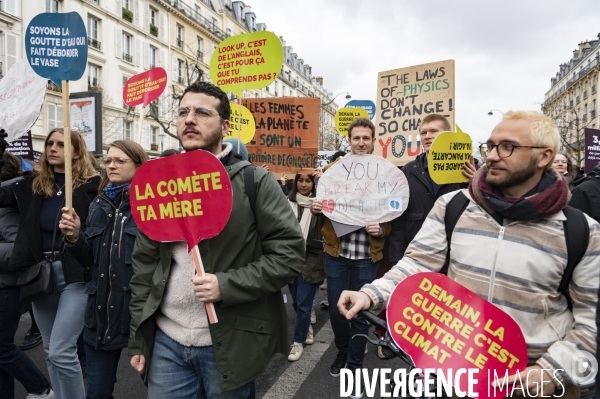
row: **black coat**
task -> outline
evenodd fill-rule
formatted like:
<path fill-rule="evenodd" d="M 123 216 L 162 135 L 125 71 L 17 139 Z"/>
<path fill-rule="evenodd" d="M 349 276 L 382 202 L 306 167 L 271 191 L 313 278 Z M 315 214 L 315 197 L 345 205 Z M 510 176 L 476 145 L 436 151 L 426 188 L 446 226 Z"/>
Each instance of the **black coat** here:
<path fill-rule="evenodd" d="M 8 267 L 8 272 L 21 272 L 42 261 L 43 257 L 41 244 L 40 215 L 43 197 L 38 194 L 33 194 L 32 184 L 34 175 L 30 175 L 8 187 L 0 187 L 0 208 L 19 208 L 20 221 L 11 258 Z M 73 191 L 72 199 L 74 208 L 78 215 L 87 217 L 90 202 L 96 195 L 100 178 L 96 176 Z M 82 265 L 63 251 L 61 258 L 64 276 L 66 284 L 89 280 L 92 265 Z"/>
<path fill-rule="evenodd" d="M 576 186 L 572 192 L 572 198 L 569 205 L 582 211 L 600 223 L 600 164 L 594 168 L 594 169 L 588 176 L 578 181 Z"/>
<path fill-rule="evenodd" d="M 14 208 L 0 208 L 0 288 L 7 287 L 16 286 L 18 275 L 17 273 L 6 273 L 3 271 L 7 270 L 11 257 L 13 249 L 13 245 L 16 238 L 18 228 L 20 219 L 18 209 Z M 3 182 L 2 183 L 1 187 L 9 186 L 22 179 L 22 177 Z"/>
<path fill-rule="evenodd" d="M 66 243 L 66 248 L 80 263 L 93 265 L 92 280 L 88 283 L 86 291 L 88 298 L 85 315 L 84 341 L 95 348 L 109 350 L 120 349 L 127 346 L 130 322 L 129 305 L 131 294 L 129 283 L 133 273 L 131 265 L 132 252 L 138 228 L 131 214 L 129 191 L 117 195 L 114 203 L 103 194 L 96 197 L 89 207 L 89 215 L 85 223 L 85 231 L 74 244 Z"/>
<path fill-rule="evenodd" d="M 424 168 L 424 157 L 427 155 L 424 153 L 419 155 L 416 159 L 406 164 L 402 169 L 407 179 L 410 193 L 408 206 L 405 212 L 399 217 L 392 221 L 392 230 L 389 237 L 389 256 L 391 264 L 395 264 L 403 257 L 407 247 L 419 231 L 425 219 L 432 208 L 436 200 L 442 195 L 467 187 L 467 184 L 451 184 L 441 185 L 438 191 L 434 194 Z"/>

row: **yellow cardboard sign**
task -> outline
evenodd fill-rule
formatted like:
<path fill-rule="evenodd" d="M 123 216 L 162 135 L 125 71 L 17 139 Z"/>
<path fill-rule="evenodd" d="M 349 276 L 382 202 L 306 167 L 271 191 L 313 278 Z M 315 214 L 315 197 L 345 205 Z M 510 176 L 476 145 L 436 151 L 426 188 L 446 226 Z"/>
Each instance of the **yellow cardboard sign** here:
<path fill-rule="evenodd" d="M 256 127 L 254 118 L 249 109 L 242 105 L 230 101 L 231 110 L 230 123 L 230 128 L 226 138 L 238 139 L 238 133 L 242 143 L 247 144 L 254 138 Z"/>
<path fill-rule="evenodd" d="M 335 115 L 335 125 L 338 133 L 344 136 L 348 136 L 348 129 L 353 120 L 360 117 L 370 120 L 370 118 L 366 110 L 362 108 L 339 108 Z"/>
<path fill-rule="evenodd" d="M 443 132 L 436 137 L 430 149 L 428 156 L 428 169 L 430 176 L 435 183 L 440 184 L 461 183 L 469 180 L 462 172 L 465 161 L 469 161 L 472 154 L 472 140 L 468 134 L 460 132 Z"/>
<path fill-rule="evenodd" d="M 233 36 L 222 41 L 212 55 L 210 66 L 210 79 L 225 92 L 232 92 L 242 98 L 242 90 L 256 89 L 265 87 L 275 80 L 281 70 L 283 62 L 283 49 L 281 41 L 274 33 L 265 31 L 251 33 Z"/>

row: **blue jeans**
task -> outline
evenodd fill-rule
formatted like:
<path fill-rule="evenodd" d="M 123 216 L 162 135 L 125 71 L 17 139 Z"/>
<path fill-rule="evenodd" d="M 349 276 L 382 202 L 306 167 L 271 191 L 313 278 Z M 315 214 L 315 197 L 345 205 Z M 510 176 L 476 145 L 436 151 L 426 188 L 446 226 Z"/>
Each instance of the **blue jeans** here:
<path fill-rule="evenodd" d="M 220 380 L 212 346 L 206 347 L 187 347 L 176 342 L 159 329 L 156 330 L 154 348 L 148 371 L 148 399 L 162 399 L 166 398 L 189 399 L 245 399 L 250 395 L 251 382 L 236 389 L 221 393 Z"/>
<path fill-rule="evenodd" d="M 85 308 L 87 301 L 87 295 L 85 291 L 86 284 L 81 282 L 66 284 L 60 261 L 53 261 L 52 266 L 53 270 L 54 292 L 36 301 L 32 305 L 36 321 L 42 336 L 48 370 L 53 389 L 55 393 L 56 399 L 81 399 L 85 398 L 85 392 L 81 368 L 77 354 L 77 340 L 83 329 Z"/>
<path fill-rule="evenodd" d="M 335 257 L 325 254 L 325 262 L 328 286 L 327 291 L 329 303 L 329 313 L 336 346 L 339 352 L 347 354 L 347 369 L 354 370 L 362 367 L 366 343 L 366 339 L 361 337 L 351 338 L 357 334 L 368 334 L 369 325 L 364 319 L 359 317 L 349 321 L 338 312 L 337 303 L 343 290 L 357 291 L 364 285 L 370 283 L 375 279 L 380 262 L 373 263 L 370 259 L 353 260 L 342 257 Z"/>
<path fill-rule="evenodd" d="M 21 314 L 20 287 L 7 287 L 0 289 L 0 398 L 9 399 L 14 399 L 14 380 L 16 379 L 24 386 L 28 393 L 40 393 L 50 387 L 50 383 L 28 356 L 17 347 L 14 342 L 14 337 L 18 327 Z"/>
<path fill-rule="evenodd" d="M 295 278 L 293 282 L 288 284 L 289 289 L 293 300 L 293 307 L 296 312 L 296 319 L 294 333 L 294 342 L 301 343 L 305 343 L 310 325 L 311 310 L 318 284 L 309 284 L 303 281 L 302 274 L 298 274 Z"/>
<path fill-rule="evenodd" d="M 85 345 L 87 370 L 87 380 L 88 384 L 87 399 L 113 399 L 112 395 L 117 378 L 117 369 L 122 349 L 110 350 L 95 349 L 94 347 L 86 343 Z"/>

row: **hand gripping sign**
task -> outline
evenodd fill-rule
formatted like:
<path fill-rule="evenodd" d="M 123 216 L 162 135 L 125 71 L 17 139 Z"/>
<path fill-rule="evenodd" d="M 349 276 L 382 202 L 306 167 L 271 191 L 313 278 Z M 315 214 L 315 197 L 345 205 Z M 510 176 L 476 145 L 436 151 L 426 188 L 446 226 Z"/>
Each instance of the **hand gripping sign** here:
<path fill-rule="evenodd" d="M 243 90 L 256 89 L 265 87 L 275 80 L 281 69 L 283 62 L 283 48 L 280 40 L 274 33 L 265 31 L 251 33 L 233 36 L 222 41 L 214 52 L 210 62 L 210 79 L 224 91 L 232 92 L 239 97 L 243 97 Z"/>
<path fill-rule="evenodd" d="M 337 162 L 322 175 L 317 186 L 317 199 L 322 201 L 323 213 L 330 219 L 339 223 L 356 226 L 364 226 L 372 222 L 381 223 L 393 220 L 404 212 L 408 206 L 409 192 L 407 180 L 402 172 L 390 162 L 378 156 L 372 155 L 348 155 Z"/>
<path fill-rule="evenodd" d="M 462 183 L 469 179 L 462 173 L 465 161 L 470 161 L 472 154 L 472 141 L 469 135 L 461 131 L 459 132 L 444 132 L 438 135 L 433 142 L 428 155 L 428 170 L 433 181 L 438 184 Z"/>
<path fill-rule="evenodd" d="M 452 385 L 466 392 L 468 385 L 468 373 L 457 374 L 458 369 L 479 369 L 478 373 L 473 375 L 478 382 L 473 389 L 480 398 L 505 398 L 512 390 L 512 385 L 496 390 L 490 386 L 496 377 L 501 381 L 507 373 L 511 376 L 527 367 L 528 360 L 525 339 L 518 324 L 505 312 L 444 275 L 439 273 L 418 273 L 405 279 L 396 286 L 390 297 L 387 310 L 387 320 L 390 333 L 396 344 L 408 354 L 418 368 L 442 369 L 445 373 L 443 377 Z M 440 376 L 438 372 L 438 387 L 440 384 Z M 447 372 L 452 369 L 452 376 Z"/>
<path fill-rule="evenodd" d="M 227 172 L 219 160 L 211 153 L 202 149 L 146 162 L 137 171 L 131 184 L 131 206 L 134 218 L 139 228 L 151 239 L 162 242 L 187 241 L 188 251 L 192 251 L 197 274 L 201 276 L 205 274 L 197 243 L 201 240 L 213 238 L 220 233 L 226 225 L 231 214 L 233 197 L 231 185 Z M 217 322 L 216 314 L 212 303 L 206 303 L 210 323 Z"/>

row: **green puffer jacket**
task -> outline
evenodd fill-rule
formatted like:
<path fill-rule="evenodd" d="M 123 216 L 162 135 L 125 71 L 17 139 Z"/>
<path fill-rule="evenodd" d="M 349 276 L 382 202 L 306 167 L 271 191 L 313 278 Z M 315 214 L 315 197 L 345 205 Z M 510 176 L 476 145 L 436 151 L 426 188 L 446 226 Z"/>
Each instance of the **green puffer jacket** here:
<path fill-rule="evenodd" d="M 233 195 L 233 209 L 227 225 L 217 237 L 200 242 L 199 247 L 206 272 L 216 274 L 222 294 L 223 301 L 215 303 L 218 322 L 209 326 L 222 390 L 227 391 L 247 383 L 261 375 L 276 352 L 287 355 L 289 349 L 288 320 L 281 289 L 300 272 L 304 262 L 305 244 L 300 228 L 287 201 L 273 176 L 260 167 L 255 170 L 256 203 L 254 216 L 244 189 L 243 168 L 249 164 L 231 156 L 226 169 L 232 183 Z M 144 354 L 146 361 L 146 367 L 150 367 L 156 329 L 155 314 L 161 303 L 170 272 L 172 252 L 172 244 L 153 241 L 139 230 L 133 251 L 132 264 L 134 275 L 130 283 L 131 291 L 130 312 L 132 317 L 129 344 L 129 355 Z"/>

